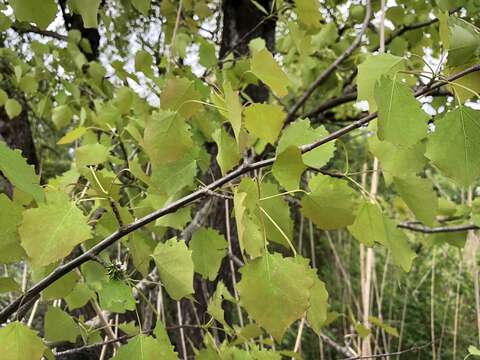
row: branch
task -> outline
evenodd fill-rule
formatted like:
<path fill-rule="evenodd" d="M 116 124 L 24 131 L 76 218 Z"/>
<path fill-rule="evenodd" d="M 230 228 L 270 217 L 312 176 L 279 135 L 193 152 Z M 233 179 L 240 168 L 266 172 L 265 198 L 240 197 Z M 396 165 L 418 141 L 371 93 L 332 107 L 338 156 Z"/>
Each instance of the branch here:
<path fill-rule="evenodd" d="M 0 312 L 0 324 L 5 323 L 11 315 L 15 313 L 21 305 L 29 301 L 54 282 L 81 265 L 91 259 L 92 255 L 97 255 L 114 243 L 132 232 L 152 222 L 161 217 L 174 212 L 183 207 L 207 195 L 212 191 L 224 185 L 242 175 L 257 169 L 272 165 L 277 158 L 273 157 L 268 159 L 259 161 L 254 163 L 245 163 L 221 178 L 179 199 L 174 202 L 139 219 L 119 229 L 91 248 L 86 252 L 66 263 L 57 267 L 54 271 L 33 286 L 3 309 Z M 367 124 L 378 116 L 376 112 L 368 115 L 344 127 L 313 143 L 299 147 L 302 153 L 308 152 L 324 144 L 334 140 L 350 132 Z M 426 95 L 449 82 L 453 81 L 473 72 L 480 71 L 480 63 L 466 69 L 444 80 L 438 81 L 430 85 L 426 85 L 414 93 L 415 97 Z"/>
<path fill-rule="evenodd" d="M 354 360 L 367 359 L 380 358 L 384 358 L 384 357 L 388 359 L 391 356 L 395 355 L 399 355 L 410 352 L 415 352 L 420 350 L 430 345 L 432 343 L 430 342 L 421 346 L 414 346 L 411 348 L 400 351 L 390 353 L 378 354 L 366 356 L 357 356 L 345 358 L 344 360 Z"/>
<path fill-rule="evenodd" d="M 480 227 L 473 224 L 460 225 L 452 226 L 430 227 L 421 224 L 417 224 L 406 222 L 396 225 L 400 228 L 405 229 L 412 231 L 428 234 L 442 233 L 459 232 L 471 230 L 476 230 L 480 229 Z"/>
<path fill-rule="evenodd" d="M 324 333 L 320 333 L 320 336 L 322 340 L 337 351 L 345 356 L 350 357 L 353 355 L 352 351 L 347 347 L 341 345 L 337 343 Z"/>
<path fill-rule="evenodd" d="M 328 79 L 331 74 L 336 70 L 339 65 L 351 55 L 360 44 L 361 40 L 367 29 L 371 18 L 371 5 L 370 0 L 367 0 L 365 16 L 361 29 L 359 33 L 353 42 L 328 68 L 313 82 L 302 96 L 292 108 L 286 117 L 285 124 L 287 124 L 293 120 L 298 110 L 302 107 L 318 86 L 320 86 L 324 81 Z"/>
<path fill-rule="evenodd" d="M 68 37 L 64 35 L 62 35 L 53 31 L 46 30 L 42 30 L 37 27 L 32 25 L 24 27 L 25 26 L 18 26 L 14 24 L 10 28 L 19 34 L 34 33 L 40 35 L 49 37 L 62 41 L 68 41 Z"/>

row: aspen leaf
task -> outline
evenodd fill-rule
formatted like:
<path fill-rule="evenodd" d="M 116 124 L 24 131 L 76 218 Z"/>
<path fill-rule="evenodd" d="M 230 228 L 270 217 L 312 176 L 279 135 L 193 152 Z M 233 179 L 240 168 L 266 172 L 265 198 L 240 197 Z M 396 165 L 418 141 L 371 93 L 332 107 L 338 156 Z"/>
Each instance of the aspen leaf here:
<path fill-rule="evenodd" d="M 147 76 L 151 76 L 153 73 L 152 69 L 153 61 L 151 54 L 144 50 L 140 50 L 136 52 L 135 57 L 135 71 L 138 72 L 142 72 Z"/>
<path fill-rule="evenodd" d="M 70 253 L 74 247 L 91 237 L 90 228 L 87 224 L 87 219 L 74 203 L 70 201 L 67 194 L 58 192 L 47 192 L 47 204 L 40 204 L 38 208 L 34 208 L 24 211 L 22 223 L 19 228 L 21 243 L 32 263 L 36 266 L 44 266 L 61 259 Z"/>
<path fill-rule="evenodd" d="M 6 112 L 9 119 L 13 119 L 19 115 L 21 114 L 22 108 L 20 104 L 17 100 L 13 99 L 7 99 L 5 103 L 5 112 Z"/>
<path fill-rule="evenodd" d="M 316 333 L 319 336 L 322 327 L 327 320 L 328 300 L 328 293 L 324 283 L 320 280 L 318 278 L 314 272 L 314 283 L 311 292 L 310 306 L 307 312 L 307 319 L 309 324 Z"/>
<path fill-rule="evenodd" d="M 159 243 L 155 249 L 153 255 L 155 261 L 159 272 L 160 278 L 168 293 L 174 300 L 178 300 L 193 293 L 193 285 L 194 265 L 192 259 L 192 251 L 188 249 L 184 241 L 178 241 L 175 237 L 163 243 Z"/>
<path fill-rule="evenodd" d="M 429 116 L 421 109 L 420 104 L 415 98 L 411 89 L 407 86 L 401 83 L 382 76 L 375 88 L 375 98 L 378 109 L 378 136 L 380 140 L 385 140 L 395 145 L 406 147 L 416 144 L 427 135 L 427 123 Z"/>
<path fill-rule="evenodd" d="M 357 85 L 358 87 L 358 96 L 357 100 L 368 100 L 370 113 L 376 110 L 376 106 L 374 94 L 375 85 L 382 75 L 395 75 L 396 72 L 404 68 L 404 60 L 403 58 L 388 54 L 381 54 L 377 55 L 368 55 L 364 61 L 358 67 Z"/>
<path fill-rule="evenodd" d="M 438 199 L 433 189 L 431 181 L 412 175 L 402 177 L 395 177 L 394 180 L 395 187 L 406 204 L 415 215 L 418 220 L 429 226 L 433 226 L 438 208 Z"/>
<path fill-rule="evenodd" d="M 302 208 L 302 213 L 311 220 L 319 229 L 329 230 L 338 229 L 346 226 L 352 224 L 355 218 L 354 210 L 355 208 L 355 198 L 356 194 L 354 190 L 348 186 L 346 181 L 329 177 L 328 176 L 319 174 L 310 179 L 309 186 L 311 193 L 303 197 L 301 202 Z"/>
<path fill-rule="evenodd" d="M 132 4 L 135 8 L 136 9 L 144 15 L 148 15 L 148 14 L 150 7 L 151 0 L 130 0 Z"/>
<path fill-rule="evenodd" d="M 255 103 L 247 107 L 244 112 L 244 116 L 245 126 L 248 131 L 259 138 L 271 144 L 274 144 L 282 128 L 285 117 L 285 114 L 281 106 L 269 104 L 259 104 Z"/>
<path fill-rule="evenodd" d="M 201 110 L 202 106 L 198 101 L 201 99 L 199 92 L 195 89 L 195 85 L 194 81 L 183 78 L 173 78 L 168 80 L 160 96 L 160 104 L 162 109 L 177 112 L 186 119 L 190 118 L 192 115 Z"/>
<path fill-rule="evenodd" d="M 39 179 L 34 170 L 33 166 L 27 164 L 26 160 L 21 155 L 20 150 L 12 150 L 4 143 L 0 141 L 0 170 L 16 188 L 31 195 L 38 203 L 44 201 L 44 194 L 43 190 L 39 185 Z"/>
<path fill-rule="evenodd" d="M 77 337 L 80 333 L 77 325 L 74 321 L 71 316 L 59 308 L 55 307 L 49 306 L 45 314 L 45 339 L 49 341 L 56 342 L 67 341 L 71 343 L 75 343 Z"/>
<path fill-rule="evenodd" d="M 286 330 L 292 323 L 303 315 L 309 306 L 310 292 L 314 282 L 309 275 L 309 269 L 306 265 L 297 263 L 292 258 L 283 258 L 280 254 L 275 253 L 256 258 L 240 269 L 242 276 L 241 280 L 238 284 L 238 290 L 240 297 L 240 303 L 254 320 L 269 332 L 277 341 L 281 341 Z"/>
<path fill-rule="evenodd" d="M 277 156 L 284 151 L 288 147 L 293 145 L 298 147 L 318 140 L 328 135 L 328 133 L 322 125 L 314 129 L 312 128 L 308 119 L 300 119 L 289 125 L 283 132 L 278 143 L 276 151 Z M 326 165 L 333 155 L 335 150 L 335 142 L 330 142 L 304 154 L 302 157 L 305 165 L 316 168 L 320 168 L 325 165 Z"/>
<path fill-rule="evenodd" d="M 289 81 L 288 78 L 281 68 L 277 63 L 270 52 L 266 49 L 254 52 L 250 61 L 251 63 L 251 71 L 264 83 L 272 89 L 274 93 L 281 97 L 288 95 L 287 85 Z"/>
<path fill-rule="evenodd" d="M 86 133 L 87 129 L 83 127 L 79 127 L 64 135 L 57 143 L 58 145 L 68 144 L 73 142 L 81 137 Z"/>
<path fill-rule="evenodd" d="M 182 117 L 169 111 L 162 111 L 153 114 L 147 123 L 144 134 L 144 147 L 151 160 L 154 167 L 160 165 L 170 163 L 181 159 L 192 149 L 194 145 L 191 137 L 190 128 Z"/>
<path fill-rule="evenodd" d="M 36 24 L 39 28 L 45 30 L 48 26 L 55 18 L 58 9 L 55 0 L 46 0 L 42 1 L 41 5 L 35 0 L 10 0 L 9 3 L 12 6 L 16 19 L 20 21 L 29 22 Z"/>
<path fill-rule="evenodd" d="M 107 161 L 109 154 L 109 149 L 105 146 L 99 143 L 95 144 L 89 144 L 78 147 L 75 153 L 75 156 L 77 167 L 85 167 L 91 165 L 98 165 Z"/>
<path fill-rule="evenodd" d="M 111 312 L 122 313 L 135 310 L 135 300 L 133 296 L 131 287 L 121 280 L 110 280 L 102 284 L 102 288 L 98 291 L 99 301 L 101 308 Z"/>
<path fill-rule="evenodd" d="M 20 245 L 20 239 L 17 230 L 17 226 L 21 223 L 22 217 L 22 207 L 9 200 L 5 194 L 0 194 L 0 263 L 4 264 L 8 263 L 12 263 L 25 257 L 25 252 Z"/>
<path fill-rule="evenodd" d="M 155 360 L 159 359 L 174 360 L 178 359 L 178 358 L 171 348 L 171 345 L 165 344 L 150 336 L 140 334 L 129 340 L 127 344 L 123 345 L 119 348 L 116 356 L 111 359 L 114 360 L 129 360 L 133 359 L 137 360 Z"/>
<path fill-rule="evenodd" d="M 379 243 L 389 249 L 392 255 L 394 263 L 406 272 L 410 270 L 413 260 L 417 255 L 410 249 L 407 236 L 398 228 L 396 223 L 382 214 L 378 206 L 365 201 L 359 210 L 355 223 L 347 228 L 353 236 L 362 243 L 370 247 L 376 242 Z"/>
<path fill-rule="evenodd" d="M 426 155 L 441 172 L 463 186 L 468 186 L 480 176 L 480 158 L 478 155 L 480 152 L 480 111 L 461 106 L 447 113 L 435 123 L 435 132 L 430 135 L 428 139 Z"/>
<path fill-rule="evenodd" d="M 203 277 L 212 281 L 217 277 L 221 263 L 227 252 L 228 243 L 223 236 L 213 229 L 201 228 L 193 233 L 189 246 L 189 247 L 192 252 L 192 259 L 195 272 L 199 273 Z"/>
<path fill-rule="evenodd" d="M 289 146 L 277 156 L 272 169 L 272 173 L 282 187 L 289 191 L 298 189 L 301 176 L 306 168 L 303 162 L 301 153 L 298 147 L 294 146 Z"/>
<path fill-rule="evenodd" d="M 2 358 L 8 360 L 24 360 L 41 359 L 46 347 L 38 336 L 36 332 L 32 330 L 21 322 L 15 321 L 0 329 L 0 347 L 2 354 Z"/>
<path fill-rule="evenodd" d="M 74 7 L 76 12 L 81 15 L 83 20 L 83 24 L 85 28 L 97 28 L 98 24 L 97 20 L 99 8 L 102 0 L 72 0 L 72 4 Z"/>
<path fill-rule="evenodd" d="M 235 143 L 235 140 L 222 128 L 215 131 L 212 135 L 213 140 L 216 142 L 218 150 L 216 158 L 221 170 L 222 174 L 224 175 L 236 165 L 238 164 L 241 159 L 241 156 Z"/>
<path fill-rule="evenodd" d="M 17 291 L 21 291 L 21 287 L 20 286 L 15 280 L 9 277 L 0 277 L 0 294 L 5 293 Z"/>
<path fill-rule="evenodd" d="M 306 26 L 314 28 L 318 28 L 320 26 L 320 22 L 322 18 L 320 11 L 320 3 L 316 0 L 295 0 L 296 11 L 300 21 Z"/>

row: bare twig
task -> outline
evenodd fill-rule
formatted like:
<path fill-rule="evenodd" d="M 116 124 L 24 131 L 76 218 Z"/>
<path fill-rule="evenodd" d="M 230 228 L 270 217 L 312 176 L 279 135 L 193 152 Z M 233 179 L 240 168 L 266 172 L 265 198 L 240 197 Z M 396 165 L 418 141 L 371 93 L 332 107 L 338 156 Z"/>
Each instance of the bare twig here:
<path fill-rule="evenodd" d="M 398 355 L 404 354 L 410 352 L 415 352 L 420 350 L 430 345 L 430 343 L 428 343 L 421 346 L 415 346 L 411 348 L 404 350 L 390 353 L 378 354 L 367 356 L 357 356 L 345 358 L 344 360 L 353 360 L 366 359 L 381 358 L 386 357 L 384 358 L 389 358 L 389 356 Z"/>

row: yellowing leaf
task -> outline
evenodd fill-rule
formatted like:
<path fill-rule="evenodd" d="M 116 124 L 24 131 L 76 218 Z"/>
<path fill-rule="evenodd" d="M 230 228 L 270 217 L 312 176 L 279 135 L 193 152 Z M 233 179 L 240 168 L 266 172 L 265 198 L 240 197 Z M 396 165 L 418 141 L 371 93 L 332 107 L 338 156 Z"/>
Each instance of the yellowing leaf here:
<path fill-rule="evenodd" d="M 13 119 L 19 115 L 21 114 L 22 108 L 20 104 L 17 100 L 13 99 L 7 99 L 5 103 L 5 112 L 6 112 L 9 119 Z"/>
<path fill-rule="evenodd" d="M 44 266 L 61 259 L 69 254 L 75 246 L 90 238 L 90 228 L 87 224 L 87 219 L 74 203 L 70 201 L 67 194 L 58 192 L 49 192 L 47 195 L 47 200 L 46 204 L 42 204 L 37 208 L 28 209 L 23 214 L 23 219 L 19 229 L 21 244 L 30 258 L 32 264 L 36 266 Z"/>
<path fill-rule="evenodd" d="M 45 30 L 50 23 L 54 20 L 58 9 L 55 0 L 45 0 L 40 4 L 35 0 L 10 0 L 9 3 L 13 8 L 16 19 L 20 21 L 29 22 L 36 24 L 39 28 Z"/>
<path fill-rule="evenodd" d="M 36 333 L 28 327 L 20 322 L 15 321 L 0 329 L 0 341 L 1 357 L 6 360 L 24 360 L 41 359 L 46 347 Z"/>
<path fill-rule="evenodd" d="M 298 147 L 294 146 L 289 146 L 277 156 L 272 168 L 272 172 L 274 176 L 283 188 L 288 191 L 298 189 L 301 176 L 306 168 L 303 162 L 301 153 Z"/>
<path fill-rule="evenodd" d="M 147 123 L 144 134 L 144 147 L 152 162 L 153 166 L 161 165 L 173 162 L 182 159 L 193 147 L 193 142 L 191 138 L 190 128 L 182 117 L 169 111 L 162 111 L 153 114 Z"/>
<path fill-rule="evenodd" d="M 358 100 L 368 100 L 370 113 L 376 110 L 376 105 L 374 95 L 374 90 L 376 82 L 380 79 L 382 75 L 395 75 L 397 71 L 404 69 L 404 63 L 403 58 L 388 54 L 382 54 L 378 55 L 368 55 L 364 61 L 358 67 L 357 85 L 358 87 Z"/>
<path fill-rule="evenodd" d="M 34 170 L 33 166 L 27 164 L 25 160 L 21 155 L 20 150 L 12 150 L 4 143 L 0 141 L 0 170 L 16 188 L 31 195 L 38 203 L 44 201 L 44 194 L 42 189 L 39 185 L 39 179 Z"/>
<path fill-rule="evenodd" d="M 480 141 L 480 111 L 471 109 L 463 106 L 447 113 L 435 123 L 435 132 L 429 136 L 426 155 L 440 170 L 444 174 L 464 186 L 468 186 L 480 176 Z"/>
<path fill-rule="evenodd" d="M 413 145 L 417 143 L 427 135 L 427 123 L 429 116 L 421 109 L 420 104 L 415 98 L 411 89 L 406 85 L 383 76 L 376 85 L 375 90 L 375 98 L 378 109 L 378 136 L 380 140 L 386 140 L 395 145 L 406 147 Z"/>
<path fill-rule="evenodd" d="M 159 272 L 160 278 L 168 293 L 174 300 L 178 300 L 194 292 L 193 285 L 194 265 L 192 259 L 192 251 L 187 248 L 184 241 L 177 241 L 175 237 L 163 243 L 159 243 L 155 249 L 153 255 L 155 261 Z"/>
<path fill-rule="evenodd" d="M 322 18 L 320 11 L 320 3 L 316 0 L 295 0 L 296 11 L 300 21 L 305 25 L 309 27 L 317 28 L 320 26 L 320 22 Z"/>
<path fill-rule="evenodd" d="M 314 129 L 310 125 L 310 121 L 307 119 L 300 119 L 289 125 L 283 132 L 278 144 L 276 151 L 277 156 L 287 149 L 291 145 L 299 147 L 323 138 L 329 134 L 322 125 Z M 325 165 L 326 165 L 333 155 L 335 150 L 335 142 L 329 142 L 307 153 L 302 156 L 305 165 L 316 168 L 320 168 Z"/>
<path fill-rule="evenodd" d="M 282 128 L 285 117 L 285 114 L 280 105 L 262 104 L 255 103 L 246 108 L 244 114 L 245 126 L 248 131 L 259 138 L 271 144 L 274 144 Z"/>
<path fill-rule="evenodd" d="M 195 231 L 189 244 L 189 247 L 192 252 L 192 256 L 195 272 L 202 275 L 206 279 L 213 281 L 217 276 L 222 260 L 226 255 L 228 244 L 224 237 L 216 231 L 211 229 L 202 228 L 196 231 Z"/>
<path fill-rule="evenodd" d="M 310 194 L 303 197 L 301 202 L 302 208 L 302 213 L 307 217 L 312 220 L 315 225 L 320 229 L 329 230 L 338 229 L 346 226 L 352 224 L 355 218 L 354 209 L 355 211 L 355 198 L 356 194 L 354 190 L 348 186 L 346 181 L 329 177 L 327 176 L 318 174 L 309 181 Z"/>
<path fill-rule="evenodd" d="M 238 164 L 241 159 L 241 156 L 236 145 L 234 139 L 222 128 L 218 128 L 212 135 L 213 140 L 217 143 L 218 152 L 216 158 L 221 170 L 222 174 L 224 175 L 236 165 Z"/>
<path fill-rule="evenodd" d="M 67 144 L 71 143 L 76 140 L 83 136 L 86 133 L 87 129 L 83 127 L 79 127 L 64 135 L 64 136 L 56 143 L 60 145 Z"/>
<path fill-rule="evenodd" d="M 251 63 L 251 71 L 264 83 L 271 88 L 275 94 L 281 97 L 288 95 L 287 85 L 288 83 L 288 78 L 281 68 L 277 63 L 270 52 L 266 49 L 254 52 L 250 61 Z"/>
<path fill-rule="evenodd" d="M 280 254 L 275 253 L 256 258 L 241 268 L 242 279 L 238 284 L 238 289 L 241 304 L 252 318 L 272 335 L 277 341 L 281 341 L 282 337 L 289 326 L 303 315 L 308 308 L 313 281 L 309 274 L 309 269 L 306 265 L 297 263 L 292 258 L 283 258 Z"/>
<path fill-rule="evenodd" d="M 183 78 L 173 78 L 168 80 L 160 96 L 160 105 L 162 109 L 169 110 L 177 112 L 186 119 L 190 117 L 200 110 L 203 106 L 197 102 L 201 99 L 199 92 L 195 89 L 195 85 L 193 81 Z"/>

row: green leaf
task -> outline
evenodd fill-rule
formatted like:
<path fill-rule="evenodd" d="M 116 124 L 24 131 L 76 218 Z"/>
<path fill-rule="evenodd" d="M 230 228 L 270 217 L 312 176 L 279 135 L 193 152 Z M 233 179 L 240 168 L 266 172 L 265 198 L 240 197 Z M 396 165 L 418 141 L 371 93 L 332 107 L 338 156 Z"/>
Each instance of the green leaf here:
<path fill-rule="evenodd" d="M 109 153 L 109 149 L 105 146 L 99 143 L 94 144 L 88 144 L 77 148 L 75 154 L 76 164 L 78 168 L 85 167 L 91 165 L 98 165 L 103 163 L 108 160 Z"/>
<path fill-rule="evenodd" d="M 167 82 L 160 96 L 160 104 L 162 109 L 177 112 L 186 119 L 189 118 L 197 112 L 201 110 L 202 106 L 198 101 L 201 100 L 200 93 L 196 90 L 194 81 L 183 78 L 170 78 Z"/>
<path fill-rule="evenodd" d="M 480 93 L 480 72 L 477 71 L 463 76 L 456 80 L 452 82 L 449 88 L 453 93 L 454 91 L 455 96 L 462 104 L 466 101 L 472 98 L 479 97 L 475 95 Z M 446 75 L 453 76 L 463 71 L 469 67 L 467 64 L 463 66 L 455 67 L 448 70 Z"/>
<path fill-rule="evenodd" d="M 23 77 L 22 78 L 19 84 L 19 88 L 28 95 L 32 95 L 37 91 L 38 87 L 38 82 L 36 78 L 32 75 L 28 74 Z"/>
<path fill-rule="evenodd" d="M 102 309 L 113 312 L 118 313 L 124 313 L 128 310 L 129 311 L 135 310 L 136 306 L 135 300 L 133 296 L 131 287 L 121 280 L 110 280 L 103 284 L 102 288 L 98 292 L 100 305 Z"/>
<path fill-rule="evenodd" d="M 371 334 L 371 330 L 367 327 L 361 323 L 356 323 L 355 325 L 355 329 L 359 336 L 363 339 L 364 339 L 370 335 Z"/>
<path fill-rule="evenodd" d="M 320 22 L 322 18 L 320 11 L 320 5 L 317 0 L 295 0 L 296 11 L 299 19 L 304 25 L 308 27 L 317 28 L 320 26 Z"/>
<path fill-rule="evenodd" d="M 72 292 L 76 285 L 79 280 L 79 275 L 75 272 L 70 272 L 51 284 L 46 289 L 42 291 L 42 295 L 41 300 L 46 301 L 53 300 L 63 298 L 67 296 Z M 38 269 L 34 269 L 35 275 L 33 277 L 35 282 L 39 281 L 51 273 L 55 268 L 56 264 L 52 264 L 48 266 Z"/>
<path fill-rule="evenodd" d="M 54 20 L 57 13 L 57 3 L 53 0 L 48 0 L 42 1 L 41 6 L 36 0 L 10 0 L 9 3 L 12 6 L 16 19 L 20 21 L 29 22 L 36 24 L 40 29 L 45 30 L 50 23 Z"/>
<path fill-rule="evenodd" d="M 385 140 L 395 145 L 406 147 L 413 145 L 417 143 L 427 135 L 427 122 L 430 118 L 421 108 L 420 104 L 415 98 L 409 87 L 397 81 L 393 81 L 383 75 L 375 87 L 375 98 L 378 109 L 378 136 L 380 140 Z"/>
<path fill-rule="evenodd" d="M 164 324 L 161 320 L 157 320 L 153 333 L 156 339 L 156 341 L 162 345 L 162 358 L 168 360 L 173 360 L 178 359 L 178 353 L 174 352 L 174 348 L 171 343 Z"/>
<path fill-rule="evenodd" d="M 313 177 L 309 182 L 310 194 L 303 197 L 301 202 L 302 208 L 302 213 L 311 220 L 319 229 L 329 230 L 338 229 L 346 226 L 352 224 L 355 218 L 355 201 L 356 193 L 353 189 L 349 187 L 346 181 L 329 177 L 320 174 Z"/>
<path fill-rule="evenodd" d="M 57 129 L 61 129 L 69 125 L 72 119 L 73 115 L 73 113 L 68 105 L 61 105 L 53 109 L 52 114 L 52 120 L 55 125 Z"/>
<path fill-rule="evenodd" d="M 471 344 L 468 348 L 469 355 L 470 354 L 474 356 L 480 356 L 480 349 L 479 349 L 476 347 L 472 345 Z"/>
<path fill-rule="evenodd" d="M 170 345 L 161 342 L 153 338 L 153 337 L 141 334 L 129 340 L 127 344 L 120 347 L 116 356 L 111 359 L 114 360 L 155 360 L 160 359 L 173 360 L 178 358 L 172 350 Z"/>
<path fill-rule="evenodd" d="M 328 293 L 324 283 L 318 279 L 315 273 L 314 276 L 314 283 L 311 291 L 310 306 L 307 312 L 307 320 L 312 329 L 314 330 L 317 335 L 320 335 L 321 329 L 327 319 L 328 301 Z"/>
<path fill-rule="evenodd" d="M 378 318 L 373 316 L 369 316 L 368 319 L 371 323 L 382 329 L 387 333 L 393 336 L 398 337 L 399 335 L 398 330 L 393 327 L 388 325 L 383 322 Z"/>
<path fill-rule="evenodd" d="M 209 300 L 208 304 L 207 311 L 213 318 L 222 324 L 227 331 L 231 331 L 231 328 L 225 320 L 224 311 L 222 307 L 222 303 L 224 299 L 234 300 L 229 293 L 226 287 L 222 282 L 218 282 L 216 291 Z"/>
<path fill-rule="evenodd" d="M 262 104 L 254 103 L 246 108 L 244 114 L 245 127 L 250 133 L 267 142 L 273 145 L 275 142 L 282 128 L 285 117 L 285 114 L 280 105 Z"/>
<path fill-rule="evenodd" d="M 150 181 L 150 190 L 156 194 L 161 194 L 174 195 L 184 188 L 193 186 L 197 168 L 196 162 L 191 156 L 187 156 L 177 161 L 166 164 L 159 165 L 154 167 Z"/>
<path fill-rule="evenodd" d="M 64 135 L 57 143 L 59 145 L 69 144 L 73 142 L 81 137 L 86 133 L 87 129 L 83 127 L 79 127 Z"/>
<path fill-rule="evenodd" d="M 270 52 L 266 49 L 254 52 L 250 61 L 251 67 L 251 71 L 264 83 L 271 88 L 276 95 L 282 97 L 288 95 L 287 85 L 289 82 L 288 78 L 281 68 L 277 63 Z"/>
<path fill-rule="evenodd" d="M 225 117 L 231 125 L 238 145 L 240 150 L 244 147 L 242 136 L 242 116 L 243 108 L 241 104 L 238 92 L 233 90 L 231 84 L 226 80 L 223 85 L 224 98 L 218 93 L 214 91 L 211 94 L 211 99 L 213 103 L 217 106 L 219 111 L 221 115 Z"/>
<path fill-rule="evenodd" d="M 151 0 L 130 0 L 132 4 L 135 8 L 136 9 L 144 15 L 148 15 L 148 14 L 150 7 Z"/>
<path fill-rule="evenodd" d="M 5 103 L 5 110 L 9 119 L 13 119 L 19 115 L 21 114 L 22 108 L 21 104 L 18 101 L 14 99 L 7 99 Z"/>
<path fill-rule="evenodd" d="M 184 241 L 178 241 L 175 237 L 163 243 L 159 243 L 155 249 L 153 255 L 155 261 L 159 272 L 160 278 L 168 293 L 174 300 L 178 300 L 194 292 L 193 285 L 194 265 L 192 259 L 192 251 L 188 249 Z"/>
<path fill-rule="evenodd" d="M 410 249 L 407 236 L 399 229 L 394 221 L 382 215 L 381 211 L 376 205 L 366 202 L 364 202 L 359 211 L 354 223 L 347 228 L 353 236 L 362 243 L 368 246 L 373 246 L 374 242 L 378 242 L 390 250 L 395 264 L 401 267 L 406 273 L 410 270 L 413 260 L 417 255 Z"/>
<path fill-rule="evenodd" d="M 209 69 L 216 66 L 218 61 L 216 55 L 216 53 L 215 46 L 211 43 L 201 38 L 199 50 L 199 63 L 206 68 Z"/>
<path fill-rule="evenodd" d="M 447 39 L 442 39 L 448 49 L 448 58 L 447 65 L 451 67 L 464 65 L 474 61 L 476 57 L 480 56 L 480 32 L 478 28 L 464 20 L 450 15 L 448 18 L 448 41 L 444 41 Z"/>
<path fill-rule="evenodd" d="M 0 277 L 0 294 L 5 293 L 17 291 L 20 291 L 21 289 L 20 285 L 13 279 L 9 277 Z"/>
<path fill-rule="evenodd" d="M 22 207 L 9 200 L 5 194 L 0 194 L 0 263 L 4 264 L 18 261 L 26 256 L 25 252 L 20 245 L 20 241 L 17 229 L 17 226 L 22 222 Z"/>
<path fill-rule="evenodd" d="M 98 24 L 97 20 L 99 8 L 102 0 L 71 0 L 71 3 L 75 9 L 76 12 L 82 16 L 83 22 L 83 26 L 86 28 L 97 28 Z"/>
<path fill-rule="evenodd" d="M 468 186 L 480 176 L 480 158 L 478 155 L 480 152 L 480 111 L 471 109 L 463 106 L 449 112 L 435 122 L 435 131 L 428 138 L 426 156 L 438 167 L 443 174 L 451 178 L 463 186 Z"/>
<path fill-rule="evenodd" d="M 46 347 L 37 335 L 37 333 L 25 325 L 18 321 L 15 321 L 0 329 L 0 347 L 2 354 L 2 358 L 6 360 L 24 360 L 41 359 Z"/>
<path fill-rule="evenodd" d="M 241 159 L 241 156 L 235 143 L 235 140 L 222 128 L 218 128 L 212 135 L 213 140 L 216 142 L 218 150 L 216 158 L 221 170 L 223 176 L 236 165 L 238 164 Z"/>
<path fill-rule="evenodd" d="M 45 326 L 44 324 L 45 332 L 45 340 L 55 342 L 67 341 L 71 343 L 75 343 L 76 339 L 79 334 L 79 328 L 70 315 L 60 309 L 61 308 L 49 306 L 46 312 L 45 317 Z"/>
<path fill-rule="evenodd" d="M 136 52 L 135 57 L 135 71 L 138 72 L 142 72 L 147 76 L 151 76 L 153 73 L 152 69 L 153 59 L 151 55 L 147 51 L 143 50 L 140 50 Z"/>
<path fill-rule="evenodd" d="M 303 162 L 301 153 L 299 148 L 295 146 L 289 146 L 277 156 L 272 169 L 273 175 L 283 188 L 288 191 L 299 189 L 299 184 L 301 176 L 306 168 Z"/>
<path fill-rule="evenodd" d="M 16 188 L 31 195 L 38 203 L 43 202 L 44 198 L 44 194 L 43 190 L 39 185 L 39 179 L 34 170 L 33 166 L 27 164 L 26 160 L 21 155 L 20 150 L 12 150 L 4 143 L 0 141 L 0 170 Z"/>
<path fill-rule="evenodd" d="M 141 232 L 134 232 L 129 239 L 127 244 L 130 251 L 130 255 L 132 259 L 133 264 L 138 271 L 145 277 L 147 277 L 149 272 L 150 266 L 151 257 L 155 245 L 154 241 L 150 237 L 145 234 Z"/>
<path fill-rule="evenodd" d="M 283 132 L 278 144 L 276 151 L 277 156 L 287 149 L 291 145 L 299 147 L 303 145 L 311 143 L 328 135 L 328 133 L 322 125 L 314 129 L 310 125 L 310 121 L 307 119 L 300 119 L 289 125 Z M 303 155 L 303 161 L 305 165 L 316 168 L 320 168 L 325 165 L 333 156 L 335 149 L 335 142 L 329 142 Z"/>
<path fill-rule="evenodd" d="M 367 55 L 366 59 L 358 67 L 358 74 L 357 78 L 358 94 L 357 100 L 368 100 L 370 113 L 376 110 L 376 105 L 374 95 L 375 84 L 380 79 L 382 75 L 388 75 L 393 76 L 400 70 L 404 69 L 404 63 L 403 58 L 387 54 L 382 54 L 378 55 Z"/>
<path fill-rule="evenodd" d="M 283 335 L 289 326 L 303 315 L 309 306 L 310 292 L 314 282 L 309 275 L 309 268 L 303 264 L 299 264 L 290 258 L 283 258 L 279 253 L 264 255 L 253 260 L 240 269 L 242 276 L 241 280 L 238 284 L 238 291 L 240 295 L 240 303 L 254 320 L 269 332 L 277 341 L 281 341 Z"/>
<path fill-rule="evenodd" d="M 192 149 L 194 145 L 191 137 L 190 128 L 182 117 L 169 111 L 162 111 L 154 113 L 147 123 L 144 134 L 144 147 L 151 160 L 154 167 L 160 165 L 170 163 L 182 159 Z"/>
<path fill-rule="evenodd" d="M 86 305 L 90 300 L 94 298 L 95 294 L 87 285 L 86 283 L 82 282 L 78 282 L 70 293 L 64 298 L 68 306 L 69 310 L 72 310 L 80 308 Z"/>
<path fill-rule="evenodd" d="M 408 175 L 404 177 L 394 177 L 394 183 L 396 188 L 402 198 L 410 209 L 415 215 L 418 220 L 429 226 L 433 226 L 438 208 L 438 199 L 436 194 L 432 187 L 431 181 L 412 175 Z"/>
<path fill-rule="evenodd" d="M 369 147 L 372 154 L 378 158 L 381 164 L 382 170 L 386 183 L 389 184 L 392 182 L 394 176 L 402 177 L 406 174 L 415 174 L 421 171 L 426 164 L 427 160 L 424 155 L 426 147 L 426 143 L 422 142 L 415 144 L 409 147 L 398 147 L 386 141 L 379 141 L 377 137 L 371 136 L 368 141 Z"/>
<path fill-rule="evenodd" d="M 228 243 L 223 236 L 214 229 L 201 228 L 193 233 L 189 246 L 189 247 L 192 252 L 192 259 L 194 266 L 194 270 L 203 277 L 212 281 L 214 281 L 218 274 L 221 263 L 227 252 Z"/>
<path fill-rule="evenodd" d="M 42 204 L 37 208 L 28 209 L 23 214 L 23 219 L 19 229 L 21 244 L 28 255 L 32 264 L 36 266 L 44 266 L 61 259 L 68 255 L 73 249 L 77 245 L 91 237 L 90 228 L 87 224 L 87 219 L 74 203 L 70 201 L 67 194 L 59 192 L 47 192 L 47 204 Z"/>
<path fill-rule="evenodd" d="M 0 106 L 4 106 L 6 102 L 8 99 L 8 94 L 2 89 L 0 89 Z"/>

